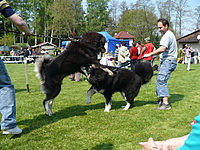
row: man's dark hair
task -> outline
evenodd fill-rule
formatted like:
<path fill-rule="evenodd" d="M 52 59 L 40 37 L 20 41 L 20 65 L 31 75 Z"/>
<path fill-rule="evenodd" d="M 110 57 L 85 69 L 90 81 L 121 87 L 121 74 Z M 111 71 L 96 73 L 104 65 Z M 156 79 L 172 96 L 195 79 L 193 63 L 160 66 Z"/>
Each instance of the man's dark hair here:
<path fill-rule="evenodd" d="M 140 45 L 141 45 L 141 42 L 140 41 L 136 42 Z"/>
<path fill-rule="evenodd" d="M 169 23 L 168 20 L 164 19 L 165 18 L 160 18 L 160 20 L 159 18 L 157 22 L 162 22 L 163 26 L 164 26 L 168 25 L 169 28 Z"/>
<path fill-rule="evenodd" d="M 132 43 L 132 46 L 135 47 L 136 47 L 136 43 Z"/>
<path fill-rule="evenodd" d="M 124 46 L 126 46 L 126 42 L 125 41 L 121 41 L 121 45 Z"/>

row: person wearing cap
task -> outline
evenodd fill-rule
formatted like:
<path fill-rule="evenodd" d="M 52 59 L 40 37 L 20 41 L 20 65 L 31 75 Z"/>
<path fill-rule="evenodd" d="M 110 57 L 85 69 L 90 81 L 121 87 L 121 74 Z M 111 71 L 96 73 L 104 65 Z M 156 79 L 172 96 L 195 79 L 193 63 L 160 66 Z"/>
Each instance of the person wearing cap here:
<path fill-rule="evenodd" d="M 155 48 L 153 44 L 151 43 L 150 42 L 150 38 L 148 37 L 144 39 L 146 43 L 144 46 L 145 48 L 143 52 L 143 56 L 145 54 L 148 54 L 154 51 Z M 153 56 L 149 56 L 151 57 L 147 57 L 143 58 L 143 61 L 146 62 L 150 62 L 153 67 Z"/>
<path fill-rule="evenodd" d="M 22 131 L 18 126 L 17 128 L 16 119 L 16 103 L 14 86 L 11 82 L 10 78 L 4 64 L 2 60 L 0 59 L 0 104 L 0 113 L 2 114 L 1 125 L 1 130 L 3 130 L 3 134 L 18 134 L 22 133 Z M 18 16 L 5 0 L 0 0 L 0 10 L 1 14 L 9 20 L 16 25 L 19 30 L 23 31 L 23 35 L 30 35 L 31 33 L 27 25 L 22 19 L 20 16 Z"/>
<path fill-rule="evenodd" d="M 168 20 L 162 18 L 157 21 L 158 28 L 159 30 L 163 35 L 160 41 L 160 47 L 154 51 L 150 53 L 146 54 L 143 55 L 144 58 L 147 58 L 155 55 L 160 54 L 160 60 L 161 60 L 158 73 L 156 80 L 156 93 L 159 98 L 158 102 L 155 103 L 159 104 L 159 107 L 155 109 L 160 110 L 171 109 L 171 106 L 168 101 L 168 98 L 170 95 L 168 88 L 168 83 L 167 83 L 170 77 L 170 75 L 175 69 L 177 65 L 177 45 L 175 35 L 171 32 L 169 28 L 169 24 Z"/>

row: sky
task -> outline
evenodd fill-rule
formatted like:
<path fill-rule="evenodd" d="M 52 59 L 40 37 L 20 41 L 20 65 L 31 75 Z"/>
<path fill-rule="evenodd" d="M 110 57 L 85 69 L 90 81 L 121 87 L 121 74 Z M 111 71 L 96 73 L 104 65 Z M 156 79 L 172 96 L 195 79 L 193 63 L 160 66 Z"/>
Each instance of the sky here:
<path fill-rule="evenodd" d="M 198 7 L 196 6 L 200 6 L 200 0 L 188 0 L 187 3 L 192 10 L 194 10 Z M 183 32 L 184 35 L 186 35 L 194 31 L 194 30 L 190 28 L 193 28 L 194 24 L 193 26 L 193 22 L 188 22 L 184 24 L 188 24 L 184 26 L 188 27 L 186 28 L 185 29 Z M 125 0 L 127 4 L 134 3 L 132 4 L 136 3 L 137 0 Z M 122 0 L 118 0 L 120 1 Z M 155 1 L 157 0 L 153 0 Z"/>
<path fill-rule="evenodd" d="M 185 29 L 182 31 L 184 36 L 185 35 L 186 35 L 194 31 L 193 27 L 194 25 L 193 24 L 195 23 L 191 22 L 185 22 L 186 26 L 185 24 Z M 200 6 L 200 0 L 188 0 L 187 2 L 189 6 L 192 10 L 196 10 L 194 9 L 198 7 L 196 6 Z M 137 0 L 125 0 L 128 5 L 129 4 L 131 3 L 135 4 Z M 86 4 L 86 0 L 83 0 L 83 5 Z M 120 2 L 125 1 L 123 0 L 117 0 Z M 155 1 L 157 0 L 153 0 Z"/>

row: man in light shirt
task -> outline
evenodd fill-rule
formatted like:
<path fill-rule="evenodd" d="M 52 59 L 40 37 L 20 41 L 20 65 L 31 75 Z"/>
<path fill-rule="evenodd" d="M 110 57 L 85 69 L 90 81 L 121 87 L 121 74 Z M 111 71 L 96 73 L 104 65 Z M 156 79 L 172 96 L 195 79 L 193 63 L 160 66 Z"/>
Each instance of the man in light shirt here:
<path fill-rule="evenodd" d="M 156 93 L 159 98 L 160 98 L 158 102 L 157 102 L 159 105 L 159 107 L 155 109 L 160 110 L 171 109 L 171 106 L 168 101 L 168 97 L 170 96 L 168 88 L 168 84 L 167 81 L 169 80 L 170 76 L 170 75 L 175 69 L 177 65 L 177 46 L 176 39 L 174 35 L 170 30 L 169 28 L 169 24 L 168 20 L 162 18 L 158 20 L 158 25 L 159 33 L 160 31 L 163 35 L 160 42 L 160 47 L 156 50 L 148 54 L 146 54 L 143 56 L 144 58 L 160 54 L 160 60 L 161 60 L 158 73 L 156 80 Z"/>

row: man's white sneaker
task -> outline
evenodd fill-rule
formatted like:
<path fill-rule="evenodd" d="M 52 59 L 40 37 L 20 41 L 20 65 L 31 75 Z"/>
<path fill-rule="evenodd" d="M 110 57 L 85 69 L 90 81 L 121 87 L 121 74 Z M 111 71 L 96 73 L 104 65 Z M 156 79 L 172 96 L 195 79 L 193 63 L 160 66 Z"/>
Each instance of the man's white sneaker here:
<path fill-rule="evenodd" d="M 3 130 L 3 134 L 21 134 L 22 132 L 22 130 L 18 127 L 16 126 L 15 128 Z"/>

